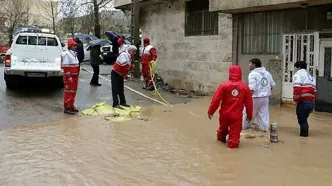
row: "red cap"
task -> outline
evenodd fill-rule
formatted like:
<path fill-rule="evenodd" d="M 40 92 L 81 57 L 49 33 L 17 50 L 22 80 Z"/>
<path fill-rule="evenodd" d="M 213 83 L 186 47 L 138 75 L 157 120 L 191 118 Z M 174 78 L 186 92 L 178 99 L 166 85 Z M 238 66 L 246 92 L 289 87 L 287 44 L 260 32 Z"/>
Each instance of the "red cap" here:
<path fill-rule="evenodd" d="M 121 38 L 120 37 L 117 41 L 119 45 L 120 45 L 124 44 L 124 40 Z"/>
<path fill-rule="evenodd" d="M 145 42 L 143 43 L 149 44 L 150 42 L 150 40 L 147 36 L 146 39 L 145 37 L 143 41 Z"/>
<path fill-rule="evenodd" d="M 68 48 L 70 48 L 77 45 L 76 41 L 73 39 L 69 39 L 68 42 Z"/>

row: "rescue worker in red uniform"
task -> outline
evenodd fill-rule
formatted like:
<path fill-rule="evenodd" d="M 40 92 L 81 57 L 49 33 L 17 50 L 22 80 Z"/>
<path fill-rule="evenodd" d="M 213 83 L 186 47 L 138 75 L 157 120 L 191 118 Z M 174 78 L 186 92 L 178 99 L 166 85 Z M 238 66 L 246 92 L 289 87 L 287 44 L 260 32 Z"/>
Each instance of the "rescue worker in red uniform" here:
<path fill-rule="evenodd" d="M 293 99 L 297 104 L 296 111 L 298 122 L 300 126 L 300 136 L 303 137 L 308 137 L 309 129 L 308 121 L 307 120 L 310 114 L 313 110 L 315 105 L 316 93 L 316 81 L 314 77 L 307 72 L 307 63 L 303 61 L 299 61 L 294 64 L 295 74 L 293 77 Z"/>
<path fill-rule="evenodd" d="M 134 68 L 134 66 L 132 63 L 132 59 L 135 54 L 137 50 L 136 46 L 132 45 L 130 45 L 127 51 L 121 53 L 114 64 L 111 73 L 112 96 L 113 98 L 113 107 L 115 108 L 122 109 L 121 106 L 127 107 L 131 107 L 126 102 L 125 96 L 124 93 L 124 79 L 128 78 L 129 69 L 130 70 Z"/>
<path fill-rule="evenodd" d="M 252 118 L 253 107 L 252 94 L 248 86 L 241 81 L 242 77 L 242 71 L 240 66 L 234 66 L 229 67 L 229 81 L 220 84 L 214 95 L 208 110 L 208 116 L 210 120 L 220 105 L 219 116 L 219 127 L 217 131 L 217 140 L 226 143 L 226 137 L 229 133 L 228 144 L 228 148 L 238 148 L 240 141 L 240 135 L 242 128 L 242 117 L 244 106 L 246 107 L 247 119 L 249 122 Z"/>
<path fill-rule="evenodd" d="M 120 37 L 117 42 L 118 42 L 119 48 L 119 54 L 121 54 L 121 53 L 126 51 L 128 47 L 129 46 L 124 43 L 124 39 L 121 37 Z"/>
<path fill-rule="evenodd" d="M 76 50 L 77 44 L 73 39 L 69 39 L 68 42 L 68 50 L 63 53 L 62 58 L 62 66 L 64 73 L 63 77 L 64 85 L 64 113 L 73 115 L 78 112 L 79 112 L 79 110 L 75 108 L 74 104 L 77 90 L 78 86 L 78 78 L 80 70 L 79 61 L 77 57 Z"/>
<path fill-rule="evenodd" d="M 154 88 L 151 75 L 150 72 L 150 62 L 153 61 L 155 62 L 157 58 L 157 52 L 155 48 L 151 45 L 150 44 L 150 39 L 148 38 L 144 38 L 143 42 L 144 46 L 142 53 L 141 59 L 142 69 L 142 73 L 145 84 L 146 85 L 142 88 L 149 90 L 154 90 Z"/>

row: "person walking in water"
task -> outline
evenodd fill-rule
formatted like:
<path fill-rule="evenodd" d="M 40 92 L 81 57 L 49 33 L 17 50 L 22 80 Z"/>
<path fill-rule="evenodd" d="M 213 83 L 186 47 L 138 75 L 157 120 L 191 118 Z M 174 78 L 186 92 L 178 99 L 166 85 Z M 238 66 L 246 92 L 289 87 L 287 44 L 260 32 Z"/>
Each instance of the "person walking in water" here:
<path fill-rule="evenodd" d="M 294 64 L 295 74 L 293 77 L 293 100 L 297 103 L 296 110 L 296 111 L 298 122 L 300 126 L 300 136 L 303 137 L 308 137 L 309 133 L 309 127 L 308 122 L 307 120 L 310 114 L 313 110 L 315 105 L 316 93 L 316 82 L 315 78 L 310 75 L 307 71 L 307 63 L 303 61 L 299 61 Z"/>
<path fill-rule="evenodd" d="M 76 51 L 77 43 L 73 40 L 75 39 L 69 39 L 68 42 L 68 50 L 64 52 L 62 56 L 61 55 L 62 61 L 62 66 L 64 73 L 63 77 L 64 85 L 64 113 L 73 115 L 74 114 L 78 112 L 79 112 L 79 110 L 75 108 L 74 104 L 77 90 L 78 86 L 78 78 L 80 70 L 79 61 L 77 57 Z"/>
<path fill-rule="evenodd" d="M 243 124 L 243 129 L 246 129 L 250 127 L 254 119 L 257 118 L 259 127 L 259 129 L 266 132 L 269 128 L 269 98 L 271 95 L 271 91 L 275 84 L 271 74 L 263 67 L 260 60 L 255 58 L 249 61 L 249 67 L 251 71 L 248 77 L 248 86 L 252 92 L 253 104 L 253 120 L 249 122 L 245 120 L 246 115 L 244 113 Z"/>
<path fill-rule="evenodd" d="M 228 144 L 228 148 L 238 148 L 240 141 L 240 134 L 242 130 L 242 117 L 244 106 L 246 107 L 247 115 L 246 121 L 250 121 L 252 118 L 252 111 L 253 107 L 252 96 L 251 92 L 247 85 L 241 81 L 242 77 L 242 71 L 240 66 L 231 66 L 229 69 L 229 81 L 220 84 L 220 85 L 215 92 L 208 110 L 208 118 L 211 119 L 220 105 L 219 116 L 219 127 L 217 131 L 217 140 L 226 143 L 226 137 L 229 133 Z"/>

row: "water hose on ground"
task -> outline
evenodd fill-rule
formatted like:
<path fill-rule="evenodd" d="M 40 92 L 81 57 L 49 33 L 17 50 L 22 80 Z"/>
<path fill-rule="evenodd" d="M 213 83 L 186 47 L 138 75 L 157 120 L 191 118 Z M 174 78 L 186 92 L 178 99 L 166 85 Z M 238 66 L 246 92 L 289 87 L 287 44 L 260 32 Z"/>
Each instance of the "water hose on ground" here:
<path fill-rule="evenodd" d="M 154 95 L 158 95 L 164 102 L 165 103 L 169 106 L 173 106 L 165 100 L 162 96 L 158 90 L 156 86 L 155 79 L 156 63 L 155 61 L 151 61 L 149 64 L 149 68 L 151 79 L 154 89 L 153 91 L 148 91 Z"/>

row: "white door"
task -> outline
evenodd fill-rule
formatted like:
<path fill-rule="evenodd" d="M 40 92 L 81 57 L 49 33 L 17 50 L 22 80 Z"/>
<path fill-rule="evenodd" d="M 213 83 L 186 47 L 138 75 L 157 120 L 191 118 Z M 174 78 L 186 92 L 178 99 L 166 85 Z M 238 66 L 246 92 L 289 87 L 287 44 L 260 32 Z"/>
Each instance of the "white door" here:
<path fill-rule="evenodd" d="M 316 69 L 318 66 L 319 33 L 313 33 L 309 34 L 289 34 L 283 35 L 283 73 L 282 96 L 282 101 L 293 101 L 293 86 L 292 79 L 294 75 L 294 66 L 295 62 L 300 61 L 305 61 L 308 65 L 308 69 L 307 69 L 310 74 L 316 78 Z"/>

